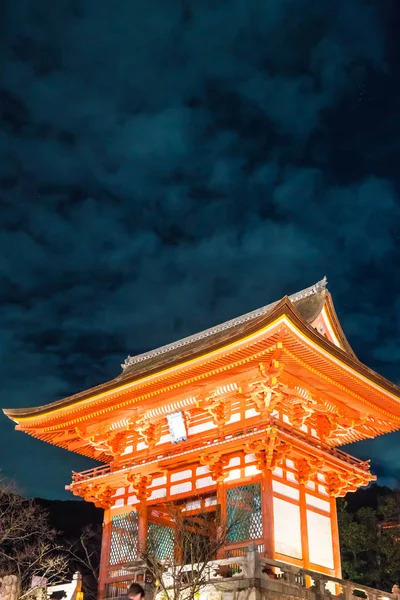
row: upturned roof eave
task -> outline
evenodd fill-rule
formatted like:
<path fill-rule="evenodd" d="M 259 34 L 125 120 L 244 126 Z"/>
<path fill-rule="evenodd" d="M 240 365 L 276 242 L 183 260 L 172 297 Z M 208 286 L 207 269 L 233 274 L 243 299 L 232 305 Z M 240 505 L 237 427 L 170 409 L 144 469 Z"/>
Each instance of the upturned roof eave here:
<path fill-rule="evenodd" d="M 139 381 L 145 381 L 147 377 L 155 375 L 158 373 L 162 374 L 165 370 L 155 368 L 154 371 L 150 371 L 145 375 L 141 377 L 136 375 L 128 376 L 120 376 L 110 381 L 90 389 L 54 402 L 42 406 L 27 408 L 20 408 L 2 409 L 4 414 L 9 418 L 17 422 L 23 418 L 38 418 L 44 413 L 51 413 L 54 417 L 54 412 L 70 407 L 71 405 L 75 405 L 92 400 L 94 396 L 111 391 L 115 391 L 132 383 Z M 262 323 L 257 322 L 256 331 L 265 327 L 272 321 L 283 314 L 282 308 L 291 305 L 290 299 L 286 296 L 274 306 L 274 307 L 269 313 L 265 314 Z M 188 360 L 171 364 L 167 370 L 175 367 L 180 364 L 184 366 L 193 359 L 208 355 L 210 350 L 202 352 Z M 237 339 L 229 340 L 230 343 L 240 341 L 240 337 Z M 222 344 L 221 348 L 225 347 Z"/>
<path fill-rule="evenodd" d="M 191 343 L 225 330 L 234 335 L 236 330 L 235 326 L 244 322 L 254 320 L 259 316 L 267 316 L 282 302 L 278 300 L 246 314 L 193 335 L 135 357 L 127 357 L 132 363 L 118 377 L 89 389 L 45 405 L 27 408 L 21 408 L 3 409 L 3 413 L 9 418 L 17 422 L 22 418 L 37 417 L 50 411 L 62 410 L 72 404 L 86 401 L 94 395 L 105 393 L 113 390 L 123 382 L 128 384 L 138 379 L 136 372 L 142 377 L 146 374 L 146 367 L 150 367 L 154 356 L 160 356 L 162 361 L 168 358 L 169 351 L 174 347 L 183 347 L 189 350 Z M 326 291 L 326 276 L 321 281 L 290 296 L 289 301 L 294 302 L 304 299 L 321 291 Z M 154 370 L 149 369 L 148 373 L 154 374 Z M 163 363 L 158 370 L 162 371 Z M 206 354 L 208 350 L 203 353 Z"/>
<path fill-rule="evenodd" d="M 266 327 L 279 317 L 284 315 L 305 334 L 308 338 L 334 357 L 338 359 L 352 369 L 355 373 L 363 376 L 372 383 L 376 384 L 386 392 L 394 396 L 400 403 L 400 387 L 380 375 L 359 361 L 353 352 L 349 352 L 345 344 L 346 349 L 339 348 L 315 330 L 301 315 L 293 305 L 289 298 L 285 297 L 274 306 L 271 311 L 264 315 L 257 323 L 253 333 Z M 93 401 L 97 396 L 111 391 L 115 392 L 121 388 L 139 381 L 143 382 L 148 377 L 158 374 L 162 375 L 166 372 L 157 368 L 142 377 L 134 375 L 130 377 L 119 377 L 104 384 L 77 394 L 40 407 L 13 409 L 2 409 L 5 415 L 16 422 L 23 419 L 37 419 L 49 412 L 54 419 L 54 413 L 85 402 Z M 167 371 L 180 365 L 184 367 L 189 361 L 179 362 L 168 367 Z M 210 349 L 192 358 L 197 358 L 208 355 Z M 228 343 L 235 343 L 241 340 L 240 336 L 235 340 L 230 339 Z M 342 342 L 347 341 L 343 334 Z M 334 303 L 330 302 L 332 309 Z"/>
<path fill-rule="evenodd" d="M 359 362 L 357 357 L 344 332 L 341 325 L 336 312 L 333 301 L 332 297 L 329 291 L 327 289 L 326 294 L 325 306 L 328 316 L 328 317 L 332 324 L 341 346 L 346 352 Z"/>

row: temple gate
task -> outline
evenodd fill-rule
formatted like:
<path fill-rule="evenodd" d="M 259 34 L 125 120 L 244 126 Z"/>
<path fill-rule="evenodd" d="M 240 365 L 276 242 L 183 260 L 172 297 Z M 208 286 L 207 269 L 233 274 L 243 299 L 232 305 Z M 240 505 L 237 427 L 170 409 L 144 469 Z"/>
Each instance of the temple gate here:
<path fill-rule="evenodd" d="M 193 536 L 217 536 L 218 524 L 227 523 L 227 535 L 217 557 L 246 557 L 250 543 L 260 556 L 341 578 L 336 499 L 374 480 L 367 464 L 341 451 L 338 446 L 400 429 L 400 389 L 359 362 L 340 327 L 325 280 L 299 293 L 201 333 L 125 361 L 122 374 L 111 382 L 40 408 L 4 410 L 17 424 L 16 428 L 45 441 L 92 458 L 103 464 L 83 473 L 74 473 L 68 490 L 104 509 L 104 519 L 99 598 L 114 598 L 121 594 L 132 579 L 132 566 L 146 547 L 161 560 L 173 557 L 184 562 L 186 556 L 177 557 L 174 520 L 168 507 L 177 506 Z M 239 509 L 242 519 L 232 525 Z"/>

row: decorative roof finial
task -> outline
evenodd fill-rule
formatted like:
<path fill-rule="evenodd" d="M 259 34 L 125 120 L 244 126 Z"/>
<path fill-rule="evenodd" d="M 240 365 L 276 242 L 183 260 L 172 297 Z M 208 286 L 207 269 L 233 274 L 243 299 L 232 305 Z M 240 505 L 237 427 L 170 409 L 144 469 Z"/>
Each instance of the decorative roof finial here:
<path fill-rule="evenodd" d="M 317 292 L 322 290 L 326 289 L 327 283 L 327 278 L 325 275 L 322 280 L 321 280 L 315 284 L 315 289 Z"/>
<path fill-rule="evenodd" d="M 131 364 L 131 359 L 132 359 L 131 355 L 128 355 L 128 356 L 125 360 L 123 364 L 121 364 L 121 367 L 123 370 Z"/>

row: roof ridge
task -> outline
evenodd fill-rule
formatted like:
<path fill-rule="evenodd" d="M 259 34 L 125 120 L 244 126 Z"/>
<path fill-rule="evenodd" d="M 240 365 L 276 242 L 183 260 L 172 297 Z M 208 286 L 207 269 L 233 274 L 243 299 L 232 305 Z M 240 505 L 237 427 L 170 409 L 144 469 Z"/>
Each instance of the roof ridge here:
<path fill-rule="evenodd" d="M 280 300 L 278 300 L 253 311 L 189 336 L 147 352 L 133 356 L 128 355 L 121 367 L 124 371 L 131 366 L 167 352 L 205 338 L 258 317 L 269 312 L 272 308 L 278 304 Z M 326 275 L 324 278 L 313 285 L 289 296 L 290 302 L 295 302 L 326 289 L 327 281 Z"/>

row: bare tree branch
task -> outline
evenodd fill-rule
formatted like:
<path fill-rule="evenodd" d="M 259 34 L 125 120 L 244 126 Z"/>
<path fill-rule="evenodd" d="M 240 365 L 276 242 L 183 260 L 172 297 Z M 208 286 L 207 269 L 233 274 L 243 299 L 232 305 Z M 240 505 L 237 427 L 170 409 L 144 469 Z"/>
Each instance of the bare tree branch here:
<path fill-rule="evenodd" d="M 139 549 L 139 558 L 153 578 L 156 596 L 160 591 L 166 600 L 174 600 L 178 598 L 185 600 L 191 600 L 209 583 L 210 575 L 210 565 L 219 555 L 224 546 L 228 545 L 234 533 L 247 516 L 239 505 L 231 511 L 229 520 L 223 522 L 215 517 L 215 512 L 205 512 L 201 514 L 197 511 L 188 511 L 185 503 L 171 503 L 163 505 L 164 520 L 165 524 L 163 530 L 164 548 L 163 549 L 158 531 L 148 537 L 146 549 Z M 197 502 L 201 505 L 201 499 Z M 168 540 L 168 530 L 170 536 Z"/>
<path fill-rule="evenodd" d="M 21 598 L 33 592 L 31 584 L 32 578 L 36 577 L 47 580 L 49 585 L 61 581 L 68 572 L 68 559 L 61 544 L 57 541 L 57 533 L 49 525 L 47 513 L 40 508 L 34 501 L 25 499 L 19 492 L 16 486 L 0 477 L 0 576 L 15 574 L 19 577 L 21 586 Z"/>

